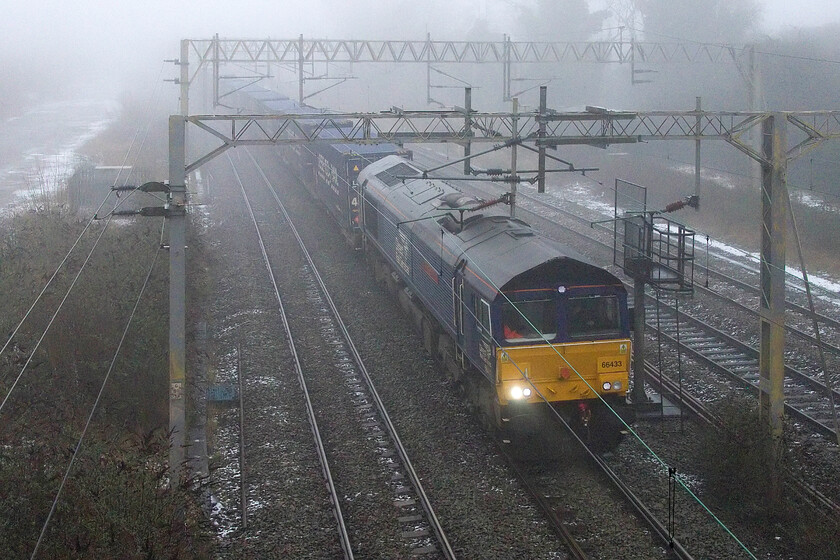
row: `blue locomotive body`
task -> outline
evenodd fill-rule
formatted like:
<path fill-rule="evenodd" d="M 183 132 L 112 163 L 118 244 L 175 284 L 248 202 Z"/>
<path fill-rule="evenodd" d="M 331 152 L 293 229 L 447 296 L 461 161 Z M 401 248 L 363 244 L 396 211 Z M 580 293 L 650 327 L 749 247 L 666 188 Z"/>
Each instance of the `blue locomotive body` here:
<path fill-rule="evenodd" d="M 362 225 L 366 241 L 398 276 L 412 297 L 419 299 L 424 316 L 419 318 L 427 346 L 432 354 L 478 372 L 492 390 L 494 415 L 503 417 L 509 405 L 524 403 L 587 403 L 603 399 L 619 405 L 626 395 L 630 362 L 629 317 L 626 292 L 618 278 L 540 235 L 523 221 L 513 219 L 460 192 L 446 182 L 425 178 L 420 170 L 409 162 L 392 155 L 368 166 L 361 172 Z"/>

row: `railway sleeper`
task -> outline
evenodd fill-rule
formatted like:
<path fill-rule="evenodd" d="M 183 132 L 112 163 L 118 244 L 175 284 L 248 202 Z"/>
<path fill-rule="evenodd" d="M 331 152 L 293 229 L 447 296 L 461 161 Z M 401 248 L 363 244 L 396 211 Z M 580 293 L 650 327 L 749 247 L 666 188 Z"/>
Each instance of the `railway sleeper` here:
<path fill-rule="evenodd" d="M 718 349 L 723 347 L 721 342 L 717 340 L 697 343 L 692 343 L 692 348 L 697 350 L 702 351 L 706 349 Z"/>
<path fill-rule="evenodd" d="M 697 348 L 692 345 L 692 349 L 695 350 L 708 357 L 742 357 L 744 356 L 737 351 L 729 347 L 701 348 Z"/>
<path fill-rule="evenodd" d="M 754 362 L 748 362 L 749 358 L 741 354 L 736 354 L 734 355 L 730 354 L 729 357 L 723 356 L 719 356 L 714 361 L 720 365 L 724 365 L 728 368 L 730 368 L 735 364 L 751 364 L 758 368 L 758 363 L 753 361 Z"/>
<path fill-rule="evenodd" d="M 686 332 L 681 329 L 679 338 L 680 342 L 687 345 L 693 344 L 714 343 L 719 343 L 721 341 L 716 338 L 708 336 L 701 332 Z M 664 332 L 676 340 L 676 331 L 669 331 L 665 330 Z"/>
<path fill-rule="evenodd" d="M 703 350 L 699 352 L 706 357 L 721 362 L 731 362 L 741 360 L 745 358 L 745 356 L 732 348 L 722 348 L 724 349 L 708 350 Z"/>
<path fill-rule="evenodd" d="M 739 359 L 733 360 L 729 362 L 729 367 L 733 369 L 753 369 L 758 368 L 759 362 L 752 358 L 746 357 L 742 357 Z"/>

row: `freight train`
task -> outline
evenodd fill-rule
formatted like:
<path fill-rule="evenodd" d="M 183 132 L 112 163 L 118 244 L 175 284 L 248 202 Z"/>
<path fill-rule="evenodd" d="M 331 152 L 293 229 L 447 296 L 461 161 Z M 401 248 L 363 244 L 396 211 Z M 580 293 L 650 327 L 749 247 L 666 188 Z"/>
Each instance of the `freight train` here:
<path fill-rule="evenodd" d="M 379 281 L 395 294 L 422 336 L 424 346 L 450 379 L 467 390 L 468 402 L 479 409 L 490 426 L 502 428 L 550 408 L 582 427 L 599 418 L 612 418 L 603 407 L 622 408 L 627 396 L 631 350 L 630 321 L 626 290 L 618 278 L 543 235 L 523 221 L 508 216 L 503 207 L 507 197 L 489 202 L 464 194 L 448 182 L 428 177 L 403 148 L 393 145 L 315 145 L 282 149 L 283 157 L 302 180 L 309 192 L 326 206 L 352 246 L 365 252 Z M 285 112 L 298 113 L 305 109 L 299 106 Z"/>

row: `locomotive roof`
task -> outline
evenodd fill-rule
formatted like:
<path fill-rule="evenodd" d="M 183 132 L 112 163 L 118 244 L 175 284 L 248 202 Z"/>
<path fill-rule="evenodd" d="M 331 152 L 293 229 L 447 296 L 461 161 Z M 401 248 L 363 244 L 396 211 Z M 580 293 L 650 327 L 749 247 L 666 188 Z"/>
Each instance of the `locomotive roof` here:
<path fill-rule="evenodd" d="M 619 284 L 618 279 L 607 271 L 590 263 L 575 251 L 543 236 L 523 221 L 511 218 L 499 207 L 485 208 L 475 215 L 465 211 L 463 225 L 458 228 L 459 208 L 475 207 L 479 201 L 462 193 L 444 181 L 418 178 L 400 180 L 398 176 L 409 176 L 418 172 L 417 167 L 396 156 L 389 156 L 365 168 L 360 176 L 360 181 L 374 179 L 370 184 L 401 216 L 402 222 L 398 227 L 406 227 L 431 246 L 438 247 L 442 229 L 450 234 L 443 236 L 444 250 L 441 254 L 451 267 L 464 260 L 468 271 L 479 281 L 473 283 L 485 299 L 495 299 L 499 290 L 545 287 L 550 288 L 556 285 L 605 284 Z"/>

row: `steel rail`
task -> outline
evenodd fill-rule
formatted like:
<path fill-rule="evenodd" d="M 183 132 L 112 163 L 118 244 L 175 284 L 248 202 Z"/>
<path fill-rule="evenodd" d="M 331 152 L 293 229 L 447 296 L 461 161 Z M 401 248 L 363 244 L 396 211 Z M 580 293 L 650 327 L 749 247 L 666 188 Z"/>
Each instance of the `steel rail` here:
<path fill-rule="evenodd" d="M 758 295 L 760 292 L 759 288 L 746 283 L 738 279 L 720 272 L 712 269 L 708 269 L 705 265 L 699 264 L 698 267 L 701 271 L 705 271 L 710 275 L 732 284 L 752 294 Z M 813 315 L 807 307 L 786 299 L 786 306 L 806 316 L 810 319 Z M 820 322 L 835 328 L 840 328 L 840 321 L 828 316 L 817 313 L 816 316 Z M 757 270 L 741 266 L 744 270 L 754 275 L 759 273 Z M 803 281 L 794 277 L 794 280 Z"/>
<path fill-rule="evenodd" d="M 678 343 L 676 339 L 661 329 L 657 330 L 651 323 L 647 323 L 648 327 L 652 328 L 654 332 L 661 332 L 662 336 L 672 343 L 677 344 L 694 358 L 706 364 L 735 381 L 744 387 L 751 389 L 754 394 L 759 394 L 759 388 L 758 384 L 746 379 L 698 350 L 681 341 Z M 799 408 L 790 404 L 787 398 L 784 405 L 786 412 L 811 425 L 824 435 L 837 438 L 833 428 L 815 418 Z M 786 366 L 786 373 L 791 371 L 795 372 L 801 377 L 793 379 L 786 375 L 786 379 L 793 381 L 802 380 L 807 380 L 807 383 L 820 384 L 816 380 Z M 706 328 L 723 337 L 729 336 L 706 324 Z M 691 317 L 692 321 L 702 322 Z"/>
<path fill-rule="evenodd" d="M 659 536 L 681 560 L 691 560 L 692 556 L 681 544 L 677 539 L 670 535 L 667 528 L 659 520 L 632 491 L 611 468 L 601 456 L 595 455 L 592 457 L 596 463 L 604 473 L 655 531 Z"/>
<path fill-rule="evenodd" d="M 525 489 L 535 502 L 537 506 L 548 520 L 552 529 L 568 548 L 571 555 L 575 560 L 587 560 L 590 558 L 583 550 L 568 528 L 564 525 L 562 520 L 548 502 L 543 493 L 538 490 L 525 475 L 511 455 L 507 451 L 505 444 L 497 442 L 497 448 L 499 452 L 505 459 L 507 463 Z"/>
<path fill-rule="evenodd" d="M 431 527 L 441 548 L 441 552 L 447 559 L 454 560 L 456 556 L 447 538 L 442 525 L 437 517 L 415 469 L 379 394 L 376 389 L 371 376 L 322 278 L 303 240 L 273 186 L 252 154 L 247 152 L 252 161 L 276 202 L 293 235 L 296 239 L 325 300 L 333 315 L 351 354 L 367 385 L 379 413 L 393 442 L 405 470 L 417 494 L 422 507 L 426 514 L 427 521 Z"/>
<path fill-rule="evenodd" d="M 606 462 L 604 458 L 590 449 L 589 447 L 562 417 L 557 417 L 571 435 L 583 448 L 600 470 L 624 497 L 628 502 L 651 528 L 681 560 L 689 560 L 693 558 L 677 539 L 670 534 L 667 528 L 644 503 Z"/>
<path fill-rule="evenodd" d="M 684 312 L 680 310 L 678 315 L 687 319 L 688 323 L 714 335 L 727 344 L 742 352 L 752 358 L 758 359 L 760 354 L 758 350 L 726 333 L 704 321 Z M 812 389 L 824 392 L 828 391 L 826 385 L 821 381 L 791 366 L 785 365 L 785 370 L 786 378 L 801 381 Z M 659 300 L 660 305 L 670 311 L 676 313 L 675 307 L 670 305 L 663 300 Z M 840 391 L 832 389 L 835 397 L 840 398 Z M 655 330 L 655 326 L 648 324 Z"/>
<path fill-rule="evenodd" d="M 238 172 L 231 159 L 231 166 L 242 193 L 244 201 L 256 231 L 262 257 L 270 279 L 281 317 L 283 327 L 293 359 L 295 371 L 303 392 L 307 416 L 313 436 L 315 445 L 323 476 L 327 486 L 334 516 L 338 526 L 339 537 L 345 560 L 350 560 L 354 558 L 350 541 L 349 532 L 341 510 L 340 501 L 331 472 L 325 446 L 320 432 L 299 356 L 294 341 L 294 337 L 290 327 L 285 308 L 258 224 L 251 205 Z"/>

